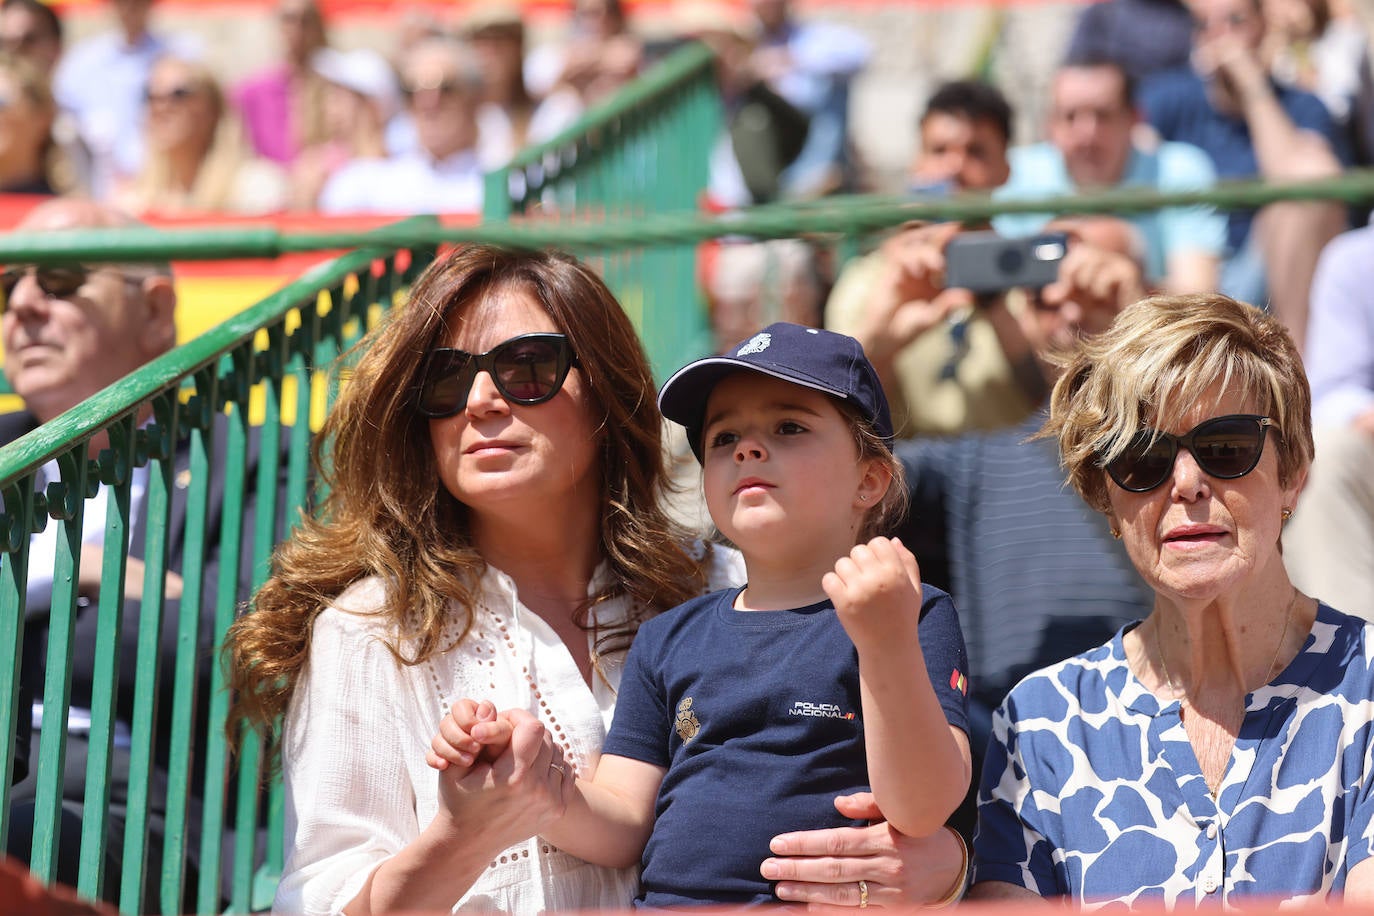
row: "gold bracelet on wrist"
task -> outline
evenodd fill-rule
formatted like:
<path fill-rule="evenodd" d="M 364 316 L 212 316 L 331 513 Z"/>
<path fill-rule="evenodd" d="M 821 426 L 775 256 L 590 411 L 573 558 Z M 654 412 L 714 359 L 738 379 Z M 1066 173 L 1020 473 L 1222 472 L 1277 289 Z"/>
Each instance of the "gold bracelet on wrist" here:
<path fill-rule="evenodd" d="M 968 848 L 961 834 L 955 829 L 945 825 L 945 829 L 954 836 L 960 847 L 962 856 L 962 864 L 959 876 L 945 896 L 934 902 L 925 904 L 923 908 L 938 909 L 947 907 L 962 899 L 965 893 L 969 874 L 970 856 Z"/>

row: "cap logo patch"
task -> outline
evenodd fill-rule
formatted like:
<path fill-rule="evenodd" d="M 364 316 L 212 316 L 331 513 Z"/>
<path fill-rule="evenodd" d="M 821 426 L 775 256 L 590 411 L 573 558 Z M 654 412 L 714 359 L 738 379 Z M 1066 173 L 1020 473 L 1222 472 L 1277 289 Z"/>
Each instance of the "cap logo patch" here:
<path fill-rule="evenodd" d="M 759 353 L 768 349 L 771 344 L 771 334 L 767 333 L 758 333 L 739 347 L 735 354 L 738 357 Z"/>

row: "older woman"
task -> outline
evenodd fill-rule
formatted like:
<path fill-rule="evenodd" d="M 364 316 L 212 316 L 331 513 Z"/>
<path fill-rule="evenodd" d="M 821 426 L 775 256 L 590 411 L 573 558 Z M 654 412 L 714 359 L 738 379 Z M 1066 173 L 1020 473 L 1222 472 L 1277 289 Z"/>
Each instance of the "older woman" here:
<path fill-rule="evenodd" d="M 637 871 L 597 867 L 572 857 L 536 836 L 559 803 L 560 766 L 586 773 L 595 767 L 613 710 L 624 652 L 644 618 L 742 574 L 737 553 L 695 546 L 659 508 L 665 473 L 654 383 L 631 323 L 604 285 L 588 268 L 565 256 L 475 247 L 457 251 L 431 267 L 363 349 L 324 431 L 330 446 L 329 492 L 320 514 L 279 551 L 273 574 L 231 636 L 237 708 L 261 726 L 286 716 L 281 745 L 286 792 L 288 854 L 275 909 L 296 914 L 460 909 L 514 913 L 626 907 L 636 891 Z M 958 847 L 945 830 L 925 841 L 906 841 L 881 825 L 797 833 L 773 841 L 778 858 L 760 864 L 785 898 L 855 905 L 941 897 L 958 867 Z M 448 704 L 471 694 L 536 714 L 554 737 L 521 744 L 473 776 L 497 787 L 476 797 L 429 770 L 423 757 Z M 852 798 L 836 805 L 850 817 L 874 817 Z"/>
<path fill-rule="evenodd" d="M 1374 630 L 1302 593 L 1289 582 L 1279 547 L 1280 529 L 1296 507 L 1312 455 L 1309 389 L 1298 352 L 1280 323 L 1255 308 L 1218 295 L 1147 298 L 1125 309 L 1108 331 L 1084 342 L 1055 387 L 1044 435 L 1057 437 L 1071 484 L 1121 540 L 1154 597 L 1153 612 L 1097 649 L 1030 675 L 1011 691 L 997 714 L 983 776 L 975 851 L 974 896 L 1064 895 L 1084 904 L 1160 900 L 1169 904 L 1240 903 L 1252 895 L 1308 901 L 1342 893 L 1367 899 L 1374 884 L 1374 778 L 1371 773 Z"/>

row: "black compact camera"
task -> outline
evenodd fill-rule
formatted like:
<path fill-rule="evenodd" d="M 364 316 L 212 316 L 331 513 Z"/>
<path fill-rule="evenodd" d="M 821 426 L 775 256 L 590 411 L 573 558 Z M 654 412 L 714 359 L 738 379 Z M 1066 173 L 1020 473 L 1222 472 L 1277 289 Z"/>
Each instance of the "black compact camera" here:
<path fill-rule="evenodd" d="M 1068 238 L 1065 233 L 1045 233 L 1019 238 L 1006 238 L 993 231 L 975 231 L 956 235 L 946 246 L 945 287 L 950 288 L 966 288 L 977 294 L 997 293 L 1017 287 L 1037 290 L 1054 281 L 1067 250 Z"/>

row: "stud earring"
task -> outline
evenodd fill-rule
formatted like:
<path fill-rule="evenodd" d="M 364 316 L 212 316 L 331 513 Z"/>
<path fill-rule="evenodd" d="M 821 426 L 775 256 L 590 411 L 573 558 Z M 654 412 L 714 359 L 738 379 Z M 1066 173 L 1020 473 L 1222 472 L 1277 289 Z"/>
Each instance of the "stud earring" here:
<path fill-rule="evenodd" d="M 1281 511 L 1281 517 L 1283 521 L 1289 520 L 1293 515 L 1293 509 L 1285 506 Z"/>
<path fill-rule="evenodd" d="M 860 494 L 858 498 L 862 501 L 866 501 L 868 500 L 868 496 L 864 494 Z"/>
<path fill-rule="evenodd" d="M 1119 530 L 1114 527 L 1109 528 L 1112 538 L 1119 540 L 1122 535 L 1120 530 Z"/>

